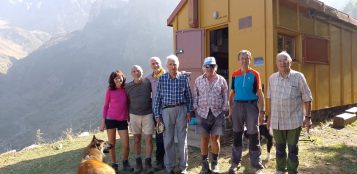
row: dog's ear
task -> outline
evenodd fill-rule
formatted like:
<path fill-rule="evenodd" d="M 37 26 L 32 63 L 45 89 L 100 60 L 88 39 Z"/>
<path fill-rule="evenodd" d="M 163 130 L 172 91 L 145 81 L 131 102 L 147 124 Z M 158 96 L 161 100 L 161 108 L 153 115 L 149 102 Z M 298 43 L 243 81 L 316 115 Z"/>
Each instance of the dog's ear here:
<path fill-rule="evenodd" d="M 96 140 L 97 138 L 96 139 L 95 135 L 93 135 L 92 141 Z"/>

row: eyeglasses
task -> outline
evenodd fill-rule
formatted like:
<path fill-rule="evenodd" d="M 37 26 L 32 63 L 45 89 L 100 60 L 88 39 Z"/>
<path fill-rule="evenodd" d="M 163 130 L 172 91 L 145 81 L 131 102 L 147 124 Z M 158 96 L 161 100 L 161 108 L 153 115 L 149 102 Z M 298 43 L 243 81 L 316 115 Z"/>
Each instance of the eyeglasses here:
<path fill-rule="evenodd" d="M 205 65 L 203 66 L 207 69 L 211 68 L 209 69 L 214 69 L 216 65 Z"/>

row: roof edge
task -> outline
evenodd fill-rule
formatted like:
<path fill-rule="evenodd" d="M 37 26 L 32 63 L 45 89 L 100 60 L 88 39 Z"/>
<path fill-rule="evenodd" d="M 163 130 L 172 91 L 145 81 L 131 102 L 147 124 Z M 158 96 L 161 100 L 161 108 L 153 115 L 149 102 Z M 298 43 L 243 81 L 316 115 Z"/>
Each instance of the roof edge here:
<path fill-rule="evenodd" d="M 180 2 L 176 7 L 167 20 L 167 26 L 171 26 L 172 28 L 172 23 L 174 19 L 177 15 L 178 13 L 186 3 L 188 0 L 181 0 Z"/>

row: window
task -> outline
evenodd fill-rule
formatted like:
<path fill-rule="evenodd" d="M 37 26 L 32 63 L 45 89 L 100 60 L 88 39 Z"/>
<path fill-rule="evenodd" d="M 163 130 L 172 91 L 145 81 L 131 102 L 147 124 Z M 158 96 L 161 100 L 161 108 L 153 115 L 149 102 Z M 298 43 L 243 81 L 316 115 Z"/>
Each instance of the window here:
<path fill-rule="evenodd" d="M 295 51 L 295 38 L 293 37 L 281 34 L 278 34 L 278 53 L 280 53 L 282 51 L 286 51 L 290 55 L 294 62 L 296 60 Z"/>
<path fill-rule="evenodd" d="M 329 41 L 326 39 L 314 36 L 310 36 L 304 35 L 303 37 L 302 44 L 303 62 L 305 63 L 324 64 L 328 64 L 328 55 Z"/>

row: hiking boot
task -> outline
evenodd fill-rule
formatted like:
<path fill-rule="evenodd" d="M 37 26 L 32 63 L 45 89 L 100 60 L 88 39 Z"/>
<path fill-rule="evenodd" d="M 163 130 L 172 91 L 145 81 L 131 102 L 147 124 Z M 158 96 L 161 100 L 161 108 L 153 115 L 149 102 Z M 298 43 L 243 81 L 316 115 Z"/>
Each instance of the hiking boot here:
<path fill-rule="evenodd" d="M 140 158 L 136 158 L 136 162 L 135 173 L 139 173 L 142 172 L 143 168 L 142 163 L 142 159 Z"/>
<path fill-rule="evenodd" d="M 179 170 L 179 172 L 177 173 L 182 174 L 187 174 L 187 170 L 185 169 L 183 170 Z"/>
<path fill-rule="evenodd" d="M 119 171 L 118 167 L 119 167 L 118 163 L 112 163 L 111 167 L 113 168 L 116 174 L 120 173 L 117 171 Z"/>
<path fill-rule="evenodd" d="M 135 169 L 130 166 L 132 165 L 130 165 L 128 160 L 123 160 L 122 164 L 123 162 L 123 171 L 128 172 L 133 172 L 134 170 Z"/>
<path fill-rule="evenodd" d="M 145 165 L 146 173 L 149 174 L 153 173 L 154 172 L 153 169 L 151 161 L 151 158 L 146 158 L 145 161 Z"/>
<path fill-rule="evenodd" d="M 236 174 L 240 167 L 241 167 L 240 163 L 238 164 L 232 164 L 228 171 L 229 174 Z"/>
<path fill-rule="evenodd" d="M 214 174 L 218 174 L 219 172 L 218 162 L 213 160 L 212 159 L 211 166 L 211 172 Z"/>
<path fill-rule="evenodd" d="M 208 160 L 206 159 L 207 160 L 202 160 L 201 164 L 202 166 L 200 173 L 201 174 L 208 174 L 210 172 Z"/>
<path fill-rule="evenodd" d="M 263 164 L 260 162 L 257 166 L 253 166 L 255 170 L 265 169 L 263 168 L 265 168 Z"/>
<path fill-rule="evenodd" d="M 168 174 L 175 174 L 174 170 L 166 170 L 165 173 Z"/>
<path fill-rule="evenodd" d="M 259 164 L 256 166 L 254 166 L 254 170 L 255 174 L 264 174 L 263 169 L 265 168 L 260 161 Z"/>
<path fill-rule="evenodd" d="M 163 161 L 158 161 L 156 162 L 155 171 L 159 171 L 165 169 L 165 167 Z"/>
<path fill-rule="evenodd" d="M 264 174 L 263 169 L 254 169 L 254 173 L 257 174 Z"/>

